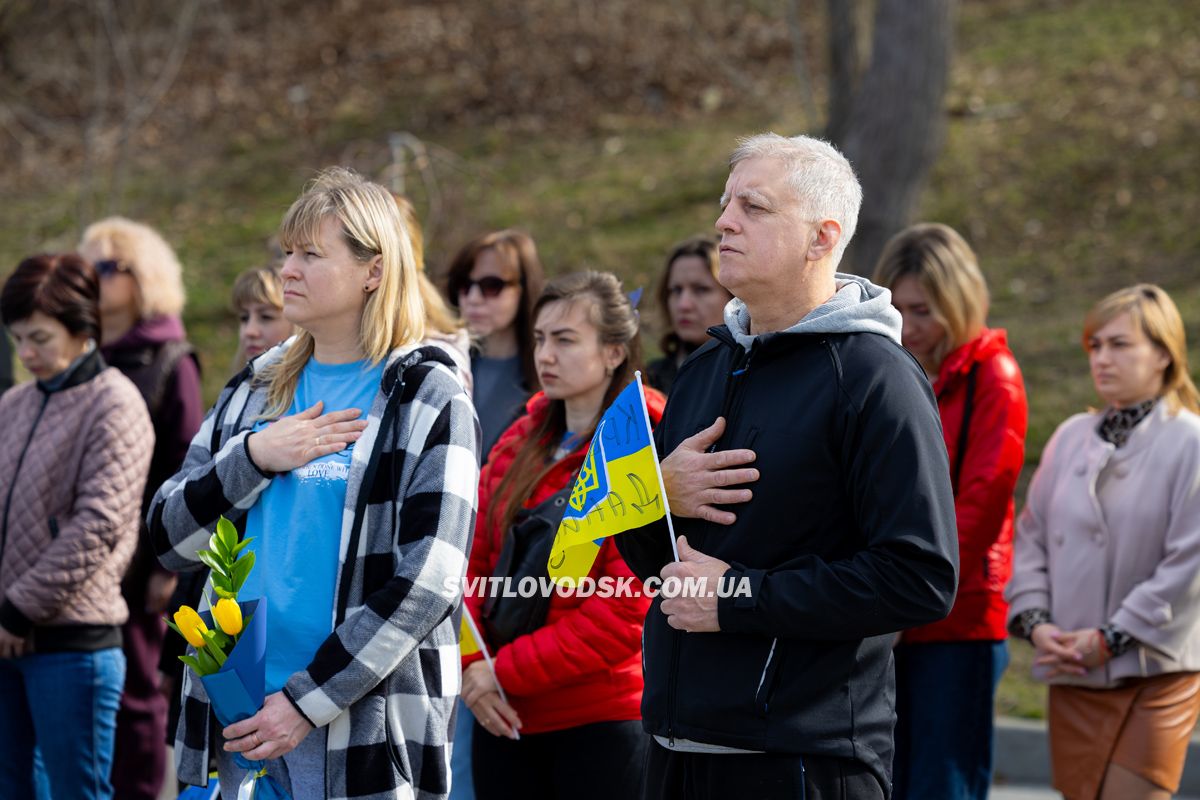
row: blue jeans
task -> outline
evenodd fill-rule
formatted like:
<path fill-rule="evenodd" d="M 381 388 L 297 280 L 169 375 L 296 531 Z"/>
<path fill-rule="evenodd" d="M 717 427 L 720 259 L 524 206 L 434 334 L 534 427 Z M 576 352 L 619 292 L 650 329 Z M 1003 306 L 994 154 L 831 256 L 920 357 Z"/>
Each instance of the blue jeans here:
<path fill-rule="evenodd" d="M 994 745 L 993 727 L 995 690 L 1009 659 L 1004 641 L 970 641 L 964 642 L 902 644 L 895 648 L 895 665 L 897 690 L 893 800 L 932 798 L 943 800 L 986 800 L 991 781 Z"/>
<path fill-rule="evenodd" d="M 475 800 L 475 795 L 472 771 L 472 741 L 475 718 L 461 698 L 458 701 L 458 710 L 454 732 L 453 747 L 451 755 L 451 777 L 450 800 Z"/>
<path fill-rule="evenodd" d="M 125 658 L 119 647 L 92 652 L 37 653 L 14 659 L 0 659 L 0 796 L 6 800 L 31 800 L 36 796 L 58 800 L 101 800 L 113 797 L 111 778 L 116 716 L 125 679 Z M 38 754 L 39 769 L 35 768 L 35 746 Z"/>

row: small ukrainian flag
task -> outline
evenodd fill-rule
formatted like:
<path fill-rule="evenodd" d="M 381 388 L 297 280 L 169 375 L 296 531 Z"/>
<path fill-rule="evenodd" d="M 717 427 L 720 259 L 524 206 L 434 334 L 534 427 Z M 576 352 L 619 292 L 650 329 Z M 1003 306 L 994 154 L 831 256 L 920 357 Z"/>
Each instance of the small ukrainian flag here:
<path fill-rule="evenodd" d="M 574 486 L 552 547 L 548 565 L 549 576 L 557 582 L 569 578 L 575 582 L 589 574 L 604 538 L 656 521 L 668 513 L 639 372 L 634 381 L 620 393 L 600 419 Z"/>

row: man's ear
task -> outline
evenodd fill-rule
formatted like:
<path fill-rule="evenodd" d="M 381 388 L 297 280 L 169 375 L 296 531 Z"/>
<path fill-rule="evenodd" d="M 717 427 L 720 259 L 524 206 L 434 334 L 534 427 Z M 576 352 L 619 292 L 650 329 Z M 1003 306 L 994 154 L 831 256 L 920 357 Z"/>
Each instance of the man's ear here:
<path fill-rule="evenodd" d="M 821 261 L 828 256 L 839 242 L 842 232 L 840 224 L 836 221 L 831 219 L 826 219 L 821 222 L 816 229 L 816 233 L 806 253 L 806 260 L 813 262 Z"/>

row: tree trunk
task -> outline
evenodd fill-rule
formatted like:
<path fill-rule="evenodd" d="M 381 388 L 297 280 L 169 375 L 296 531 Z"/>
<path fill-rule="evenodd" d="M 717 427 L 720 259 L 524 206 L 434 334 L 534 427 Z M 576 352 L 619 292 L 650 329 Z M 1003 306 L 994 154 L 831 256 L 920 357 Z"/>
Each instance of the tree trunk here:
<path fill-rule="evenodd" d="M 857 0 L 827 0 L 830 28 L 830 70 L 827 126 L 826 135 L 831 141 L 840 142 L 846 134 L 853 100 L 858 87 L 860 72 L 860 63 Z"/>
<path fill-rule="evenodd" d="M 869 275 L 886 241 L 912 220 L 923 187 L 941 146 L 944 123 L 943 105 L 953 44 L 953 22 L 954 0 L 878 0 L 870 64 L 854 94 L 844 134 L 834 139 L 855 167 L 865 193 L 856 233 L 843 262 L 843 270 Z M 830 92 L 840 91 L 835 84 Z"/>

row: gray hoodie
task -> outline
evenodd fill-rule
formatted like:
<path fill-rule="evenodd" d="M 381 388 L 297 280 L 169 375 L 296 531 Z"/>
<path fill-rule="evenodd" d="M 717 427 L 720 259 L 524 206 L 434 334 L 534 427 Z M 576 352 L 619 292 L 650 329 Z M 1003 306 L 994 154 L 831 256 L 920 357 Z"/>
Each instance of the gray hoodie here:
<path fill-rule="evenodd" d="M 835 273 L 837 290 L 829 300 L 811 311 L 797 323 L 784 331 L 759 334 L 750 334 L 750 313 L 744 302 L 735 296 L 724 308 L 724 322 L 739 344 L 748 351 L 755 339 L 763 339 L 782 333 L 834 333 L 867 332 L 882 334 L 900 344 L 902 324 L 901 314 L 891 305 L 890 291 L 856 275 Z"/>

